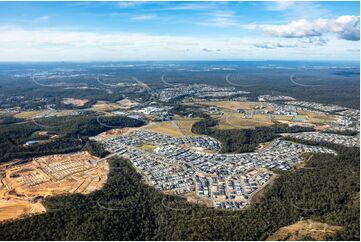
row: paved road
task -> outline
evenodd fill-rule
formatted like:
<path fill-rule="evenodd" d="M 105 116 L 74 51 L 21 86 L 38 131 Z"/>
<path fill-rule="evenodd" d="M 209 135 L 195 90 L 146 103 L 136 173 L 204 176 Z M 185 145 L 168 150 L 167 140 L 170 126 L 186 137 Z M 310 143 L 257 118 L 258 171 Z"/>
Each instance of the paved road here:
<path fill-rule="evenodd" d="M 294 80 L 294 74 L 293 74 L 290 76 L 290 80 L 293 84 L 304 87 L 312 87 L 321 86 L 319 85 L 308 85 L 299 83 Z"/>
<path fill-rule="evenodd" d="M 169 86 L 174 86 L 174 84 L 172 84 L 166 81 L 164 77 L 166 76 L 164 75 L 162 75 L 161 80 L 163 83 Z"/>
<path fill-rule="evenodd" d="M 229 76 L 231 75 L 227 74 L 225 79 L 227 83 L 233 86 L 242 87 L 248 87 L 251 85 L 243 85 L 235 83 L 229 80 Z"/>

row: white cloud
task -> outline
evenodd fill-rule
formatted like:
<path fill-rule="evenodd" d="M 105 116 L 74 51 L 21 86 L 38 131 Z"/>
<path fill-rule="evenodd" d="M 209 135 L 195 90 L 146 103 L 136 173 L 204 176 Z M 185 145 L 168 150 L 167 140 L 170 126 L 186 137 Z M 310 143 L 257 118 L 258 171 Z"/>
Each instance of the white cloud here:
<path fill-rule="evenodd" d="M 144 4 L 144 2 L 138 1 L 120 1 L 122 2 L 117 2 L 116 5 L 117 7 L 122 8 L 126 8 L 140 6 L 138 5 Z"/>
<path fill-rule="evenodd" d="M 318 46 L 324 46 L 328 43 L 328 39 L 327 39 L 320 37 L 306 37 L 308 38 L 303 38 L 299 40 L 299 43 L 303 44 L 302 43 L 307 45 L 308 44 L 312 44 Z"/>
<path fill-rule="evenodd" d="M 148 20 L 150 20 L 156 18 L 156 15 L 138 15 L 140 16 L 135 16 L 130 19 L 137 21 Z"/>
<path fill-rule="evenodd" d="M 212 18 L 205 23 L 198 23 L 201 25 L 208 25 L 220 27 L 229 27 L 233 26 L 238 27 L 240 26 L 240 24 L 237 19 L 235 14 L 231 11 L 222 11 L 218 10 L 216 11 L 212 11 L 207 14 Z"/>
<path fill-rule="evenodd" d="M 268 41 L 254 44 L 255 47 L 265 49 L 269 49 L 290 48 L 307 48 L 320 46 L 324 46 L 328 43 L 328 39 L 325 39 L 321 37 L 307 37 L 309 38 L 295 39 L 288 39 L 284 41 L 278 42 L 270 42 Z"/>
<path fill-rule="evenodd" d="M 42 16 L 40 17 L 35 19 L 35 21 L 40 21 L 38 22 L 43 21 L 48 21 L 50 18 L 50 16 Z"/>
<path fill-rule="evenodd" d="M 255 28 L 266 34 L 277 37 L 290 38 L 303 38 L 321 36 L 329 34 L 336 34 L 340 39 L 351 40 L 355 41 L 360 39 L 360 16 L 341 16 L 336 19 L 318 19 L 314 21 L 309 21 L 305 19 L 301 19 L 296 21 L 292 21 L 285 25 L 259 25 Z"/>
<path fill-rule="evenodd" d="M 316 2 L 302 1 L 268 1 L 263 3 L 266 10 L 271 11 L 277 11 L 281 14 L 287 19 L 300 19 L 302 18 L 311 19 L 330 17 L 333 13 L 323 5 Z"/>
<path fill-rule="evenodd" d="M 179 4 L 180 2 L 177 3 L 172 5 L 173 6 L 164 7 L 157 9 L 154 10 L 161 11 L 174 11 L 191 10 L 210 10 L 216 8 L 216 6 L 215 5 L 210 3 L 206 4 L 198 3 L 193 3 Z"/>
<path fill-rule="evenodd" d="M 266 9 L 272 11 L 283 11 L 288 9 L 295 4 L 293 3 L 295 2 L 287 1 L 276 1 L 274 2 L 267 2 L 267 6 Z"/>
<path fill-rule="evenodd" d="M 214 17 L 227 18 L 235 18 L 235 13 L 232 11 L 221 11 L 217 10 L 217 11 L 210 12 L 210 15 Z"/>
<path fill-rule="evenodd" d="M 236 37 L 231 38 L 221 37 L 214 38 L 204 37 L 153 35 L 138 33 L 125 33 L 121 32 L 111 33 L 104 33 L 80 31 L 71 31 L 52 29 L 27 29 L 10 27 L 0 27 L 1 36 L 0 41 L 0 61 L 42 61 L 65 60 L 77 61 L 110 60 L 181 60 L 212 59 L 216 58 L 229 59 L 301 59 L 309 58 L 330 59 L 330 51 L 339 59 L 355 59 L 359 55 L 345 50 L 359 48 L 356 42 L 333 39 L 330 40 L 328 45 L 321 48 L 314 43 L 322 40 L 314 38 L 298 40 L 294 38 L 286 39 L 282 42 L 274 41 L 269 42 L 269 37 L 250 37 L 246 38 Z M 262 44 L 266 44 L 265 47 L 271 47 L 267 51 L 261 48 Z"/>
<path fill-rule="evenodd" d="M 236 26 L 240 26 L 240 25 L 237 21 L 232 18 L 224 17 L 215 17 L 217 18 L 213 18 L 212 20 L 205 24 L 206 25 L 210 25 L 218 27 L 227 27 Z"/>
<path fill-rule="evenodd" d="M 285 48 L 293 48 L 298 46 L 295 44 L 286 44 L 270 42 L 263 42 L 265 43 L 260 43 L 253 45 L 258 48 L 268 49 Z"/>
<path fill-rule="evenodd" d="M 337 33 L 341 39 L 352 40 L 360 40 L 360 17 L 352 16 L 341 16 L 336 19 L 335 24 L 331 27 L 334 28 L 330 31 Z"/>
<path fill-rule="evenodd" d="M 207 52 L 219 52 L 222 50 L 220 49 L 213 49 L 203 48 L 202 51 Z"/>

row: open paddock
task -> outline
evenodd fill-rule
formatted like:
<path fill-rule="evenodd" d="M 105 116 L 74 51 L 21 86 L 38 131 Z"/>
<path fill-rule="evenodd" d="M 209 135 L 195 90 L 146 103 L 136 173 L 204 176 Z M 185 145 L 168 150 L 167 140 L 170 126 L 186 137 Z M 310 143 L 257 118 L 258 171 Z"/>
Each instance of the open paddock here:
<path fill-rule="evenodd" d="M 212 101 L 210 102 L 199 102 L 197 103 L 209 106 L 215 106 L 221 108 L 234 110 L 239 109 L 243 109 L 248 110 L 252 109 L 256 106 L 265 105 L 260 102 L 249 102 L 231 101 Z"/>
<path fill-rule="evenodd" d="M 197 134 L 192 133 L 191 129 L 192 129 L 193 124 L 202 119 L 198 118 L 177 118 L 176 120 L 178 124 L 183 130 L 185 134 L 189 136 L 195 135 Z"/>
<path fill-rule="evenodd" d="M 163 122 L 159 122 L 151 123 L 146 126 L 143 127 L 144 130 L 146 130 L 150 131 L 164 134 L 169 135 L 173 137 L 181 137 L 182 135 L 182 133 L 174 122 L 170 121 L 167 121 Z"/>
<path fill-rule="evenodd" d="M 270 126 L 274 124 L 269 118 L 268 115 L 255 115 L 254 114 L 252 118 L 245 118 L 244 114 L 242 114 L 231 112 L 225 112 L 223 116 L 219 118 L 219 124 L 217 127 L 221 129 L 233 129 L 237 128 L 244 129 L 250 129 L 258 127 Z"/>

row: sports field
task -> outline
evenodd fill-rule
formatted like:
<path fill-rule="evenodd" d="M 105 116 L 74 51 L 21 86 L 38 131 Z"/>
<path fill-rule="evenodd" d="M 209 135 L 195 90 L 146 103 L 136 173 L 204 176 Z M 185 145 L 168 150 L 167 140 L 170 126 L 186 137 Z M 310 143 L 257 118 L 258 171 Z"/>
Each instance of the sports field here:
<path fill-rule="evenodd" d="M 146 151 L 152 151 L 157 148 L 157 146 L 150 144 L 145 144 L 139 147 L 139 148 Z"/>

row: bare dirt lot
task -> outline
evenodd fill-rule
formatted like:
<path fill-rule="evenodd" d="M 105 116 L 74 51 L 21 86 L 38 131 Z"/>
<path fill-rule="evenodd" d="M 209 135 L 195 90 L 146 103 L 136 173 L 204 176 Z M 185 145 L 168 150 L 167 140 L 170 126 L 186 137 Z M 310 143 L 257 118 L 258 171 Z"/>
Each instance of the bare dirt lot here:
<path fill-rule="evenodd" d="M 101 188 L 106 182 L 109 169 L 107 161 L 97 162 L 98 158 L 90 155 L 88 152 L 76 152 L 76 153 L 38 157 L 26 163 L 6 163 L 0 166 L 0 170 L 2 173 L 0 191 L 0 221 L 8 219 L 14 219 L 30 214 L 44 212 L 45 210 L 44 206 L 40 203 L 41 199 L 34 199 L 50 196 L 75 193 L 87 194 Z"/>
<path fill-rule="evenodd" d="M 339 226 L 332 226 L 327 224 L 314 221 L 310 220 L 303 220 L 291 225 L 283 227 L 278 230 L 272 235 L 267 238 L 267 241 L 272 241 L 287 240 L 291 241 L 300 240 L 304 240 L 304 238 L 311 238 L 314 240 L 324 240 L 326 236 L 332 236 L 336 234 L 336 232 L 343 228 Z"/>
<path fill-rule="evenodd" d="M 104 132 L 96 136 L 96 139 L 100 141 L 103 140 L 110 138 L 115 137 L 122 135 L 124 135 L 137 129 L 138 128 L 115 128 L 117 129 L 112 129 Z"/>
<path fill-rule="evenodd" d="M 33 214 L 45 212 L 45 208 L 42 204 L 38 202 L 36 203 L 32 203 L 31 201 L 25 200 L 18 200 L 12 199 L 8 200 L 4 199 L 0 199 L 0 221 L 14 219 L 21 217 L 28 214 Z"/>
<path fill-rule="evenodd" d="M 80 107 L 84 106 L 89 100 L 87 99 L 82 99 L 68 98 L 64 98 L 63 101 L 64 104 L 71 104 L 75 106 Z"/>
<path fill-rule="evenodd" d="M 188 202 L 197 204 L 202 205 L 209 207 L 214 207 L 214 205 L 211 199 L 206 198 L 197 196 L 193 193 L 189 193 L 182 195 L 185 197 Z"/>
<path fill-rule="evenodd" d="M 129 109 L 131 108 L 139 105 L 139 103 L 134 101 L 127 98 L 126 98 L 124 99 L 123 99 L 117 102 L 121 107 L 125 109 Z"/>

